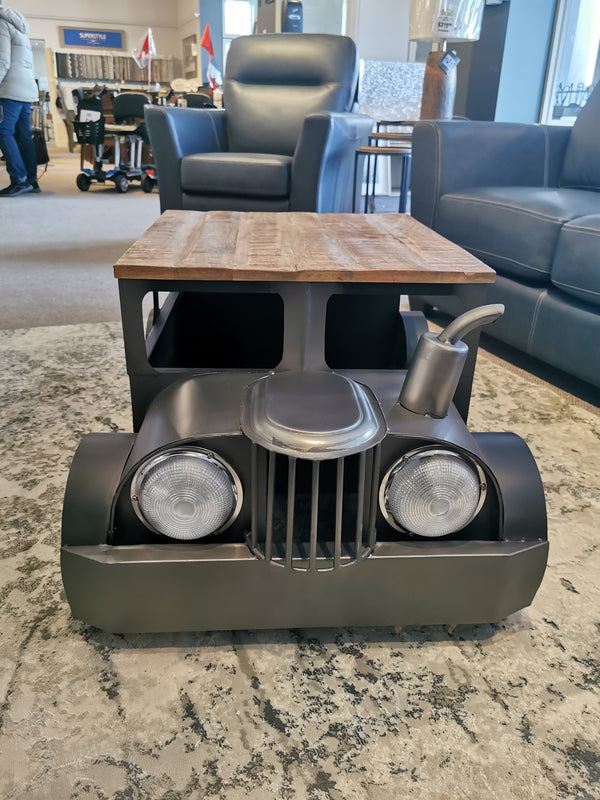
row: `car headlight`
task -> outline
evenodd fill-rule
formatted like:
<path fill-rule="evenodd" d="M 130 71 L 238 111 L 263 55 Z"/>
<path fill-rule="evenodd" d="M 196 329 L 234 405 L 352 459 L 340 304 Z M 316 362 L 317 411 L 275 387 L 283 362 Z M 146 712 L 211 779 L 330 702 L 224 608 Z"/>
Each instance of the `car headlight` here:
<path fill-rule="evenodd" d="M 241 482 L 235 472 L 222 458 L 204 449 L 188 447 L 174 449 L 160 454 L 143 463 L 133 477 L 131 488 L 131 500 L 137 514 L 144 523 L 154 531 L 176 539 L 185 540 L 197 539 L 222 530 L 232 523 L 241 508 L 242 498 Z"/>
<path fill-rule="evenodd" d="M 391 525 L 400 530 L 426 537 L 440 537 L 461 530 L 476 516 L 484 501 L 486 488 L 484 474 L 478 465 L 455 452 L 448 450 L 421 448 L 407 454 L 394 463 L 382 481 L 379 497 L 381 511 Z"/>

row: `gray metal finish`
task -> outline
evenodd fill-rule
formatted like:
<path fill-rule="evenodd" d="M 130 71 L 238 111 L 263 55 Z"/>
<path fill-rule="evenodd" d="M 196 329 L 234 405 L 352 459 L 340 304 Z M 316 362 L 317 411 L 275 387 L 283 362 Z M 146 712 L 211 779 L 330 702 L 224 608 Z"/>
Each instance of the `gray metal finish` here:
<path fill-rule="evenodd" d="M 335 294 L 386 295 L 400 296 L 409 293 L 416 296 L 439 295 L 454 295 L 464 310 L 482 305 L 486 295 L 486 286 L 482 284 L 359 284 L 337 283 L 304 284 L 269 282 L 250 282 L 157 281 L 119 279 L 119 287 L 127 369 L 131 388 L 134 431 L 139 430 L 152 399 L 165 388 L 185 375 L 210 371 L 200 364 L 193 369 L 178 367 L 153 367 L 149 360 L 154 346 L 168 319 L 170 308 L 179 293 L 192 293 L 213 292 L 258 294 L 268 292 L 279 294 L 285 302 L 284 354 L 279 367 L 288 369 L 321 368 L 325 364 L 323 344 L 325 327 L 325 313 L 328 299 Z M 469 349 L 453 401 L 463 420 L 467 419 L 472 380 L 479 338 L 479 328 L 469 332 L 464 340 Z M 146 339 L 141 309 L 144 296 L 157 292 L 171 292 L 172 297 L 159 312 L 154 312 L 154 327 Z"/>
<path fill-rule="evenodd" d="M 312 460 L 331 459 L 353 454 L 371 447 L 382 440 L 386 432 L 386 424 L 375 398 L 369 389 L 344 376 L 328 371 L 298 371 L 280 371 L 261 379 L 247 387 L 242 407 L 241 427 L 244 434 L 252 441 L 272 451 Z"/>
<path fill-rule="evenodd" d="M 469 310 L 456 319 L 438 335 L 434 333 L 426 333 L 421 336 L 400 395 L 400 403 L 406 408 L 418 414 L 440 417 L 446 416 L 459 382 L 469 351 L 468 346 L 460 339 L 469 333 L 496 320 L 504 311 L 504 306 L 498 304 L 483 306 Z"/>
<path fill-rule="evenodd" d="M 62 571 L 65 589 L 75 617 L 114 632 L 491 622 L 530 604 L 542 578 L 547 558 L 545 503 L 539 473 L 525 442 L 511 434 L 470 434 L 465 424 L 479 329 L 499 308 L 468 311 L 439 336 L 423 332 L 423 316 L 397 312 L 402 285 L 262 283 L 120 280 L 122 316 L 136 434 L 85 436 L 69 475 L 63 519 Z M 395 527 L 377 501 L 387 476 L 407 453 L 443 448 L 470 463 L 485 490 L 464 527 L 436 540 Z M 236 512 L 216 534 L 168 538 L 136 511 L 140 470 L 179 447 L 220 464 L 235 478 Z M 410 285 L 415 293 L 456 294 L 465 309 L 473 308 L 484 297 L 484 286 Z M 145 337 L 141 307 L 144 294 L 153 294 L 152 325 Z M 389 349 L 373 369 L 368 361 L 382 343 Z M 344 338 L 350 320 L 356 327 L 348 348 Z M 396 365 L 395 348 L 401 349 L 407 370 Z M 369 313 L 362 336 L 363 301 Z M 157 292 L 171 293 L 161 308 Z"/>
<path fill-rule="evenodd" d="M 450 542 L 378 543 L 373 554 L 349 567 L 330 571 L 289 571 L 254 557 L 246 545 L 97 547 L 64 547 L 62 553 L 63 577 L 74 616 L 105 630 L 121 633 L 274 628 L 289 627 L 486 623 L 497 621 L 530 604 L 542 578 L 546 564 L 548 544 L 544 542 Z"/>
<path fill-rule="evenodd" d="M 354 459 L 341 457 L 329 462 L 335 472 L 335 487 L 331 481 L 325 489 L 323 477 L 328 465 L 324 462 L 300 460 L 294 457 L 285 458 L 255 445 L 253 451 L 251 482 L 253 487 L 264 485 L 266 479 L 266 495 L 260 491 L 253 491 L 251 532 L 245 537 L 252 553 L 259 558 L 288 569 L 303 571 L 330 570 L 345 567 L 371 555 L 376 541 L 376 496 L 380 474 L 380 447 L 359 453 Z M 302 488 L 302 470 L 307 475 L 310 471 L 310 489 Z M 276 493 L 276 484 L 283 485 L 285 490 Z M 302 512 L 303 502 L 307 513 Z M 326 505 L 330 508 L 323 514 Z"/>
<path fill-rule="evenodd" d="M 536 539 L 543 540 L 547 538 L 547 519 L 543 484 L 533 456 L 526 443 L 514 433 L 477 433 L 473 437 L 477 442 L 481 457 L 489 469 L 489 474 L 502 500 L 501 538 L 506 541 L 521 541 L 525 535 L 530 540 Z"/>
<path fill-rule="evenodd" d="M 118 433 L 105 434 L 91 433 L 83 437 L 74 456 L 67 483 L 63 507 L 62 524 L 62 545 L 81 545 L 104 544 L 111 526 L 111 509 L 114 497 L 122 476 L 124 466 L 135 440 L 134 434 Z"/>
<path fill-rule="evenodd" d="M 465 312 L 449 324 L 438 336 L 440 342 L 456 343 L 472 330 L 494 322 L 503 314 L 505 309 L 502 304 L 488 304 Z"/>

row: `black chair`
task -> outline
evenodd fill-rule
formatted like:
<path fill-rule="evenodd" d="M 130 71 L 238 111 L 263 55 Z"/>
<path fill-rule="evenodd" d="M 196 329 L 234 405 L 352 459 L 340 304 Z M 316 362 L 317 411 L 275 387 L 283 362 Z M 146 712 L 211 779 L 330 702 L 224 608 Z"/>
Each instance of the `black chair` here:
<path fill-rule="evenodd" d="M 348 212 L 352 211 L 354 154 L 358 146 L 366 143 L 373 126 L 372 118 L 352 113 L 358 81 L 358 53 L 351 38 L 324 34 L 270 34 L 241 37 L 233 40 L 228 56 L 223 89 L 224 109 L 198 109 L 156 106 L 146 107 L 146 118 L 157 171 L 162 212 L 167 209 Z"/>
<path fill-rule="evenodd" d="M 186 92 L 184 96 L 186 103 L 187 108 L 213 108 L 217 107 L 213 104 L 210 92 L 207 88 L 200 87 L 195 92 Z"/>

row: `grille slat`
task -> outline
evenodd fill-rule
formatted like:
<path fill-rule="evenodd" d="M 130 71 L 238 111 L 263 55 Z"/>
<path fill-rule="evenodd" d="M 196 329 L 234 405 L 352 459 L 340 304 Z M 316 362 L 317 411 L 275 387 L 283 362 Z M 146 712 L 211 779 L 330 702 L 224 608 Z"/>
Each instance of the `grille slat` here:
<path fill-rule="evenodd" d="M 359 458 L 359 471 L 357 489 L 358 502 L 356 516 L 355 551 L 358 555 L 362 548 L 363 529 L 364 507 L 365 495 L 366 487 L 365 483 L 366 471 L 366 452 L 361 452 Z"/>
<path fill-rule="evenodd" d="M 247 538 L 248 544 L 255 555 L 276 565 L 297 571 L 329 571 L 348 566 L 371 552 L 376 542 L 376 509 L 379 469 L 379 446 L 355 455 L 330 460 L 316 461 L 284 456 L 255 445 L 252 458 L 252 489 L 251 530 Z"/>
<path fill-rule="evenodd" d="M 316 561 L 318 525 L 319 489 L 319 478 L 320 462 L 314 461 L 312 464 L 311 503 L 310 532 L 309 563 L 309 567 L 310 571 L 316 571 Z"/>
<path fill-rule="evenodd" d="M 334 569 L 339 568 L 341 561 L 342 526 L 343 516 L 343 497 L 344 475 L 344 458 L 339 458 L 337 462 L 336 497 L 336 512 L 335 527 L 334 550 Z"/>
<path fill-rule="evenodd" d="M 287 501 L 286 539 L 286 567 L 292 568 L 294 521 L 294 505 L 296 481 L 296 458 L 290 458 L 288 462 L 288 478 Z"/>
<path fill-rule="evenodd" d="M 265 552 L 264 553 L 266 560 L 271 560 L 272 555 L 273 535 L 273 529 L 275 486 L 275 476 L 276 472 L 275 468 L 276 452 L 269 452 L 269 459 L 267 485 L 266 531 Z"/>
<path fill-rule="evenodd" d="M 369 514 L 368 537 L 368 547 L 372 550 L 376 542 L 376 530 L 375 526 L 376 522 L 377 500 L 378 492 L 378 481 L 371 478 L 371 490 Z M 380 464 L 381 452 L 379 447 L 374 449 L 373 463 L 371 468 L 372 476 L 379 476 Z"/>
<path fill-rule="evenodd" d="M 258 494 L 260 485 L 259 478 L 259 468 L 258 464 L 259 456 L 259 449 L 257 445 L 253 443 L 252 447 L 251 464 L 252 483 L 251 492 L 252 496 L 251 513 L 251 546 L 252 550 L 256 550 L 257 544 L 258 518 L 259 499 Z"/>

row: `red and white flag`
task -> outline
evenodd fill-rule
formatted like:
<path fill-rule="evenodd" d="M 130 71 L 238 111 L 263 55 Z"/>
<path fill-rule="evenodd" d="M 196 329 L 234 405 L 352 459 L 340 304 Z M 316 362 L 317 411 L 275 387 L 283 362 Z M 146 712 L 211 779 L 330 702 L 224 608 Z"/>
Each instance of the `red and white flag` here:
<path fill-rule="evenodd" d="M 156 49 L 155 47 L 151 28 L 148 28 L 147 33 L 140 40 L 136 49 L 132 52 L 132 56 L 137 65 L 142 69 L 146 67 L 152 56 L 156 55 Z"/>
<path fill-rule="evenodd" d="M 201 47 L 205 49 L 208 54 L 209 58 L 207 69 L 207 80 L 211 89 L 216 89 L 222 84 L 222 75 L 212 62 L 214 55 L 214 49 L 212 43 L 209 24 L 207 24 L 202 35 L 200 43 Z"/>
<path fill-rule="evenodd" d="M 201 38 L 200 44 L 207 52 L 211 58 L 214 58 L 214 51 L 211 38 L 210 31 L 210 27 L 207 23 Z"/>

